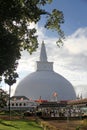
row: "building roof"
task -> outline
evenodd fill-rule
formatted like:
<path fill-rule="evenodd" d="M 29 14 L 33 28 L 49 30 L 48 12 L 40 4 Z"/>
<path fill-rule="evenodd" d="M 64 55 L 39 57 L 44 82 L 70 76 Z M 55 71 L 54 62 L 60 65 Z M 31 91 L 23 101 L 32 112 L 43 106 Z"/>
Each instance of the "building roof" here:
<path fill-rule="evenodd" d="M 11 100 L 30 100 L 25 96 L 13 96 L 12 95 Z"/>
<path fill-rule="evenodd" d="M 49 107 L 53 107 L 51 108 L 56 107 L 66 107 L 67 103 L 65 102 L 66 103 L 58 102 L 45 102 L 41 103 L 38 107 L 42 107 L 40 108 L 46 107 L 44 108 Z"/>
<path fill-rule="evenodd" d="M 73 105 L 82 104 L 86 104 L 87 102 L 87 98 L 83 99 L 79 99 L 73 100 L 68 101 L 68 105 Z"/>

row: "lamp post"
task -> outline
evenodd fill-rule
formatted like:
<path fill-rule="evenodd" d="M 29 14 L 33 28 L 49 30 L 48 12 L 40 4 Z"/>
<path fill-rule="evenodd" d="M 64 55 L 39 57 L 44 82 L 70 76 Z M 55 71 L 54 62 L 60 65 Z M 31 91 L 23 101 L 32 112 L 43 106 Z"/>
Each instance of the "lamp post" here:
<path fill-rule="evenodd" d="M 11 120 L 11 111 L 10 102 L 11 90 L 11 86 L 9 84 L 9 120 Z"/>

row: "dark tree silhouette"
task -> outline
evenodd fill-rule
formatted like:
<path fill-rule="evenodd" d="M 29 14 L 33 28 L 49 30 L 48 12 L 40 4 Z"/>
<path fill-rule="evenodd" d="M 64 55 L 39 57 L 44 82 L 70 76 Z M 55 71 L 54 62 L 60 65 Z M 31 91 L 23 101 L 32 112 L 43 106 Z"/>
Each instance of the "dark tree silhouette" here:
<path fill-rule="evenodd" d="M 47 20 L 45 25 L 44 26 L 45 28 L 57 31 L 59 38 L 57 43 L 62 42 L 62 38 L 64 38 L 64 34 L 62 30 L 61 29 L 61 24 L 65 23 L 64 22 L 63 12 L 55 9 L 54 8 L 52 12 L 48 12 L 44 9 L 43 9 L 45 5 L 49 4 L 53 1 L 51 0 L 0 0 L 0 81 L 2 77 L 3 76 L 10 75 L 14 74 L 18 64 L 18 61 L 21 57 L 21 51 L 25 50 L 26 49 L 30 54 L 37 49 L 38 45 L 38 42 L 36 32 L 37 31 L 35 28 L 31 29 L 29 29 L 30 23 L 35 22 L 33 23 L 38 23 L 42 17 L 40 16 L 45 15 Z M 5 79 L 6 83 L 8 82 Z M 13 82 L 9 82 L 9 84 L 11 83 Z M 14 79 L 13 84 L 15 81 Z M 10 76 L 9 77 L 10 79 Z"/>

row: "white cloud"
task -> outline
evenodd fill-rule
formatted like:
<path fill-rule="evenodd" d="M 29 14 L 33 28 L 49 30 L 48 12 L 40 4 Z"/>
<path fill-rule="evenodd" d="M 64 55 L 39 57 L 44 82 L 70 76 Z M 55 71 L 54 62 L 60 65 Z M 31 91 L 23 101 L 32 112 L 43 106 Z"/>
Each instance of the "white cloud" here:
<path fill-rule="evenodd" d="M 40 34 L 38 40 L 39 38 L 40 44 L 42 41 L 44 37 L 45 45 L 46 43 L 46 48 L 48 56 L 48 60 L 50 61 L 54 61 L 54 70 L 62 74 L 66 77 L 66 75 L 69 79 L 70 80 L 76 83 L 76 79 L 78 85 L 81 81 L 80 82 L 78 81 L 79 77 L 82 78 L 78 75 L 82 75 L 82 77 L 87 76 L 86 75 L 87 67 L 86 68 L 87 58 L 87 52 L 86 54 L 87 46 L 87 42 L 86 44 L 87 39 L 86 36 L 87 32 L 87 28 L 81 28 L 79 29 L 74 33 L 70 36 L 67 37 L 65 43 L 64 41 L 64 46 L 62 48 L 58 48 L 56 44 L 57 38 L 53 38 L 45 36 L 45 34 L 44 29 L 40 28 L 38 30 L 38 34 Z M 23 58 L 20 60 L 20 64 L 18 69 L 18 71 L 20 67 L 20 72 L 22 69 L 22 73 L 25 70 L 27 75 L 27 72 L 31 72 L 35 70 L 35 61 L 39 60 L 39 56 L 40 46 L 39 47 L 37 50 L 37 52 L 34 52 L 32 56 L 28 55 L 25 51 L 25 54 L 23 54 Z M 74 78 L 71 77 L 75 77 L 75 81 Z M 40 29 L 40 33 L 39 31 Z M 83 72 L 85 73 L 82 73 Z"/>
<path fill-rule="evenodd" d="M 87 50 L 87 28 L 81 28 L 79 29 L 75 32 L 75 33 L 70 36 L 68 36 L 66 42 L 65 41 L 65 46 L 70 53 L 75 54 L 85 53 Z M 86 54 L 87 56 L 87 53 Z"/>

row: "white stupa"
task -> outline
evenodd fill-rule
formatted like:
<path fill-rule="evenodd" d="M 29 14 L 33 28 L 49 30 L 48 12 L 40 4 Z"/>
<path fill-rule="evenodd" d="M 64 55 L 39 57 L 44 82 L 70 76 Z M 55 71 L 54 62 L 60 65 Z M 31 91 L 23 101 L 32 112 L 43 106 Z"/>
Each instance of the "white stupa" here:
<path fill-rule="evenodd" d="M 42 43 L 40 57 L 40 61 L 37 61 L 37 70 L 34 72 L 25 77 L 18 85 L 15 91 L 15 95 L 22 95 L 32 99 L 35 100 L 39 99 L 41 96 L 41 99 L 46 100 L 52 100 L 53 97 L 54 99 L 54 97 L 60 100 L 64 100 L 75 99 L 76 97 L 75 91 L 72 85 L 69 81 L 59 74 L 55 72 L 54 73 L 53 66 L 53 62 L 48 62 L 47 59 L 46 51 L 44 43 Z"/>

